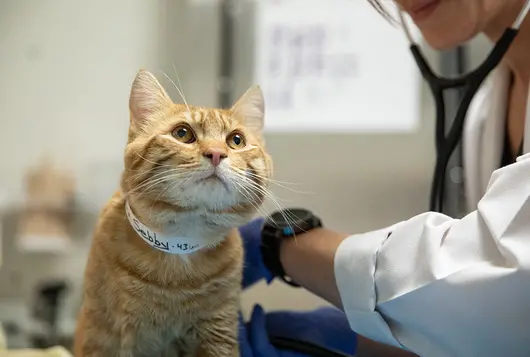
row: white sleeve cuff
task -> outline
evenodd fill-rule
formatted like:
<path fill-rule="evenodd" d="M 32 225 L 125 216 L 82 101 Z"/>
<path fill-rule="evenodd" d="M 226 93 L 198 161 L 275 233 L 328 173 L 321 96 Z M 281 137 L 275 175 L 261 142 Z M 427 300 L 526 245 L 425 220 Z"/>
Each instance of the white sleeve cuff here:
<path fill-rule="evenodd" d="M 385 344 L 404 348 L 393 335 L 388 325 L 381 314 L 376 309 L 377 295 L 374 277 L 377 263 L 377 254 L 394 227 L 383 229 L 362 234 L 352 235 L 344 240 L 339 246 L 335 255 L 334 268 L 337 287 L 341 298 L 343 309 L 346 314 L 352 330 L 365 337 Z"/>

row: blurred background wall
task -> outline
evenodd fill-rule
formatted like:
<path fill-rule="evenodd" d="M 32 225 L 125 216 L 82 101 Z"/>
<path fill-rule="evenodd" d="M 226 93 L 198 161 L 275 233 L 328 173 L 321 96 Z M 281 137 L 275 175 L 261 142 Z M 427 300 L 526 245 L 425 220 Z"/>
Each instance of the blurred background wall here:
<path fill-rule="evenodd" d="M 179 97 L 161 71 L 176 80 L 173 66 L 177 69 L 187 101 L 199 105 L 216 106 L 218 97 L 219 39 L 218 3 L 209 1 L 165 0 L 95 0 L 88 2 L 64 0 L 1 0 L 0 5 L 0 196 L 4 214 L 2 234 L 2 264 L 0 268 L 0 322 L 15 322 L 24 331 L 32 328 L 31 308 L 37 285 L 53 279 L 66 279 L 71 284 L 61 313 L 61 329 L 71 331 L 79 301 L 79 289 L 90 242 L 90 234 L 99 210 L 111 194 L 117 189 L 128 125 L 128 99 L 130 85 L 137 70 L 142 67 L 154 72 L 177 102 Z M 318 212 L 327 226 L 348 232 L 361 232 L 391 224 L 426 210 L 433 159 L 433 106 L 427 87 L 422 86 L 421 121 L 418 131 L 408 134 L 267 134 L 267 145 L 275 161 L 276 179 L 296 183 L 295 189 L 312 194 L 297 193 L 277 187 L 272 189 L 285 206 L 303 206 Z M 59 168 L 72 172 L 76 180 L 76 222 L 80 227 L 68 254 L 23 253 L 16 248 L 18 209 L 25 199 L 24 178 L 29 168 L 50 158 Z M 325 303 L 306 292 L 275 283 L 271 286 L 259 285 L 245 293 L 243 305 L 247 313 L 257 302 L 267 309 L 308 309 Z M 246 3 L 237 14 L 235 59 L 237 76 L 235 90 L 239 95 L 251 82 L 253 60 L 252 3 Z M 471 44 L 471 64 L 480 60 L 488 45 L 482 39 Z M 426 49 L 429 59 L 436 70 L 439 60 L 438 55 Z"/>

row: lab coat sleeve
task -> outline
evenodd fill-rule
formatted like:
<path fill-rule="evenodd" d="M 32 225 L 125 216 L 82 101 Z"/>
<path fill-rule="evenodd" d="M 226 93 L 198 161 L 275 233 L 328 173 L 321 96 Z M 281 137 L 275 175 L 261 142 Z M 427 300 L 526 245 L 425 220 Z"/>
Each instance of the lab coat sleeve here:
<path fill-rule="evenodd" d="M 425 213 L 381 230 L 349 236 L 339 247 L 335 256 L 335 275 L 344 310 L 354 331 L 371 339 L 410 350 L 422 356 L 530 356 L 530 153 L 519 158 L 515 164 L 499 169 L 493 173 L 487 189 L 476 210 L 461 219 L 454 219 L 438 213 Z"/>

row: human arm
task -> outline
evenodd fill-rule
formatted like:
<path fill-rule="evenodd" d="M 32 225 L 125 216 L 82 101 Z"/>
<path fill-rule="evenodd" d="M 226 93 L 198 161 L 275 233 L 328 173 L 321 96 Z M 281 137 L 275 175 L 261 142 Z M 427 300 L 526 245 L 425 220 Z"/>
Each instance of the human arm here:
<path fill-rule="evenodd" d="M 341 299 L 335 278 L 334 260 L 337 249 L 349 235 L 324 228 L 316 228 L 300 235 L 295 239 L 289 239 L 284 241 L 281 246 L 280 257 L 283 267 L 289 277 L 298 284 L 336 306 L 342 309 Z M 363 336 L 357 336 L 357 357 L 410 357 L 415 355 L 412 353 L 373 341 Z"/>
<path fill-rule="evenodd" d="M 339 244 L 333 258 L 327 253 L 329 265 L 332 261 L 336 287 L 340 296 L 340 304 L 347 315 L 352 329 L 361 335 L 386 344 L 409 349 L 420 355 L 431 356 L 530 356 L 530 278 L 530 153 L 518 159 L 517 163 L 498 170 L 493 174 L 485 194 L 475 211 L 461 219 L 454 219 L 438 213 L 425 213 L 381 230 L 349 236 Z M 300 284 L 305 285 L 309 275 L 305 276 L 304 269 L 324 269 L 313 262 L 302 257 L 292 241 L 282 247 L 282 262 L 288 275 Z M 312 282 L 310 286 L 318 294 L 318 287 L 326 282 Z M 328 276 L 323 278 L 332 286 L 327 266 Z"/>
<path fill-rule="evenodd" d="M 334 264 L 334 257 L 338 247 L 349 235 L 324 228 L 315 228 L 294 238 L 284 240 L 281 245 L 280 252 L 280 260 L 287 275 L 298 284 L 320 297 L 331 303 L 337 307 L 342 309 L 342 303 L 335 279 Z"/>
<path fill-rule="evenodd" d="M 311 341 L 325 347 L 337 349 L 346 353 L 355 350 L 355 357 L 401 357 L 412 356 L 412 354 L 378 343 L 357 335 L 350 328 L 345 314 L 335 309 L 326 308 L 305 312 L 277 311 L 264 315 L 260 308 L 256 308 L 250 321 L 245 324 L 241 322 L 240 344 L 242 357 L 249 357 L 254 356 L 253 351 L 258 351 L 256 356 L 274 357 L 282 353 L 291 356 L 288 352 L 275 348 L 268 342 L 267 337 L 272 336 L 293 337 L 306 341 Z M 284 249 L 290 253 L 283 261 L 290 273 L 306 283 L 308 289 L 331 301 L 333 296 L 339 302 L 338 294 L 333 275 L 333 257 L 337 246 L 325 243 L 334 240 L 337 244 L 347 236 L 325 229 L 315 229 L 300 236 L 295 240 L 285 240 L 285 247 L 289 247 L 291 241 L 293 245 L 292 249 Z M 273 276 L 264 266 L 260 253 L 262 218 L 258 218 L 239 229 L 243 240 L 245 255 L 243 279 L 243 288 L 247 288 L 259 281 L 264 280 L 269 283 L 273 280 Z M 328 296 L 327 291 L 332 291 L 336 293 Z M 308 261 L 313 262 L 307 270 Z M 303 356 L 298 353 L 292 356 Z M 312 276 L 313 272 L 319 276 Z"/>

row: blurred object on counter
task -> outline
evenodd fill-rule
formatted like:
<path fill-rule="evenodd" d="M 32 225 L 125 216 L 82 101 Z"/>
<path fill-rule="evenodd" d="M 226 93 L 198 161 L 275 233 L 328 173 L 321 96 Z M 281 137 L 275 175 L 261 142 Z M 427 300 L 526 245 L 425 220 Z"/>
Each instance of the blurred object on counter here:
<path fill-rule="evenodd" d="M 54 167 L 50 160 L 43 160 L 39 166 L 29 171 L 26 177 L 26 203 L 22 210 L 17 243 L 20 250 L 26 252 L 39 252 L 64 253 L 69 249 L 71 242 L 69 231 L 70 224 L 73 218 L 75 180 L 70 174 Z"/>
<path fill-rule="evenodd" d="M 7 348 L 7 338 L 3 328 L 1 324 L 0 325 L 0 351 L 1 351 Z"/>
<path fill-rule="evenodd" d="M 39 348 L 46 348 L 59 345 L 70 347 L 71 341 L 71 337 L 62 337 L 58 329 L 58 324 L 61 308 L 65 295 L 69 291 L 69 286 L 67 282 L 63 280 L 49 281 L 38 286 L 36 293 L 35 304 L 33 310 L 33 316 L 35 319 L 34 329 L 32 329 L 31 334 L 32 347 Z"/>
<path fill-rule="evenodd" d="M 3 229 L 4 211 L 5 213 L 7 195 L 5 193 L 1 188 L 0 191 L 0 270 L 2 266 L 3 256 L 3 236 L 4 234 Z M 1 324 L 0 327 L 1 329 Z"/>

